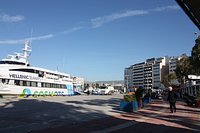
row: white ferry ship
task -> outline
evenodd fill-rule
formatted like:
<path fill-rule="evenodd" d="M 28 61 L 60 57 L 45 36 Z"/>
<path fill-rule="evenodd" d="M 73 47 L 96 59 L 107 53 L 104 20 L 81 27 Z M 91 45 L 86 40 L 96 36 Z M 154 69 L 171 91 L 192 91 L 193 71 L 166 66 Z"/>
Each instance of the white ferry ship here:
<path fill-rule="evenodd" d="M 73 80 L 69 74 L 66 74 L 41 68 L 31 66 L 28 62 L 28 57 L 30 56 L 31 50 L 30 41 L 26 41 L 25 46 L 23 50 L 23 53 L 16 53 L 13 55 L 8 55 L 8 57 L 0 61 L 0 95 L 16 95 L 27 96 L 31 95 L 36 96 L 49 96 L 72 95 L 74 94 L 73 87 Z"/>

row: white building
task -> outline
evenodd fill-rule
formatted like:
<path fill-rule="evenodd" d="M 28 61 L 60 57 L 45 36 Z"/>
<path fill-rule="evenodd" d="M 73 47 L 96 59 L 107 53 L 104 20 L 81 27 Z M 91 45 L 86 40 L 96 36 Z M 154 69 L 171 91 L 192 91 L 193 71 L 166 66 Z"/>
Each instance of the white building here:
<path fill-rule="evenodd" d="M 134 64 L 133 66 L 132 73 L 132 83 L 131 83 L 133 87 L 136 87 L 137 88 L 141 86 L 143 87 L 144 85 L 144 68 L 145 62 L 141 62 L 143 63 Z"/>
<path fill-rule="evenodd" d="M 168 74 L 168 70 L 169 58 L 167 57 L 163 57 L 161 58 L 157 58 L 154 63 L 153 68 L 153 74 L 152 72 L 153 76 L 153 88 L 156 89 L 161 88 L 163 79 L 166 74 Z"/>
<path fill-rule="evenodd" d="M 127 90 L 130 86 L 132 86 L 131 82 L 132 84 L 132 70 L 133 66 L 129 66 L 131 67 L 125 68 L 124 73 L 124 86 Z"/>
<path fill-rule="evenodd" d="M 84 78 L 77 77 L 73 77 L 73 79 L 74 91 L 83 91 L 84 87 Z"/>
<path fill-rule="evenodd" d="M 164 75 L 168 73 L 168 68 L 169 58 L 167 57 L 164 57 L 160 58 L 152 58 L 148 59 L 144 62 L 135 64 L 131 66 L 130 67 L 125 69 L 125 73 L 124 74 L 125 79 L 124 82 L 126 87 L 126 84 L 130 86 L 127 88 L 131 87 L 133 88 L 136 87 L 136 88 L 140 87 L 140 86 L 145 88 L 146 89 L 153 89 L 153 88 L 157 89 L 161 87 L 161 83 L 164 76 Z"/>
<path fill-rule="evenodd" d="M 169 74 L 172 73 L 174 73 L 177 67 L 176 68 L 177 64 L 177 61 L 182 59 L 183 57 L 187 57 L 187 55 L 186 54 L 182 54 L 182 55 L 175 57 L 170 57 L 169 64 Z"/>

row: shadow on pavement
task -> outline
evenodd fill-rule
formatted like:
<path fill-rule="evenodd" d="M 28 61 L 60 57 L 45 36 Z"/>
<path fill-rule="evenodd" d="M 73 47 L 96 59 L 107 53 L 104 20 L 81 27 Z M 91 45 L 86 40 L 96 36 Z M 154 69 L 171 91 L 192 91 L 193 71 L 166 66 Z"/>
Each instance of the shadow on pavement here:
<path fill-rule="evenodd" d="M 103 106 L 109 106 L 113 109 L 112 111 L 120 112 L 118 107 L 120 98 L 111 98 L 107 100 L 95 99 L 90 100 L 88 99 L 81 101 L 72 100 L 74 101 L 66 101 L 65 103 L 51 102 L 35 99 L 21 99 L 14 101 L 8 102 L 4 105 L 0 107 L 0 133 L 8 133 L 12 132 L 21 133 L 25 132 L 38 133 L 53 133 L 80 132 L 80 133 L 96 131 L 118 132 L 122 133 L 137 132 L 154 132 L 152 133 L 161 132 L 196 132 L 191 130 L 164 125 L 156 123 L 150 123 L 143 121 L 141 122 L 130 118 L 140 119 L 144 117 L 154 118 L 170 122 L 179 124 L 194 129 L 199 129 L 199 127 L 193 124 L 189 125 L 183 121 L 176 121 L 172 119 L 163 119 L 166 117 L 172 117 L 170 116 L 166 116 L 158 117 L 152 116 L 152 112 L 151 113 L 139 111 L 139 113 L 127 113 L 130 114 L 126 117 L 123 112 L 119 113 L 124 118 L 120 117 L 110 116 L 101 111 L 94 109 L 87 108 L 83 106 L 78 106 L 84 104 L 88 105 Z M 172 116 L 173 118 L 181 120 L 192 121 L 192 119 L 185 117 Z M 148 109 L 151 110 L 159 111 L 159 106 L 156 106 Z M 73 105 L 69 105 L 66 103 L 73 103 Z M 120 128 L 121 125 L 125 125 L 124 127 Z M 159 104 L 160 102 L 155 103 L 153 104 Z M 115 128 L 109 128 L 113 126 Z M 113 129 L 117 128 L 117 130 Z"/>
<path fill-rule="evenodd" d="M 153 124 L 142 122 L 141 122 L 137 124 L 127 128 L 113 132 L 114 133 L 198 133 L 197 131 L 193 131 L 186 129 L 179 128 L 173 127 L 168 126 L 160 124 L 159 125 Z"/>
<path fill-rule="evenodd" d="M 109 100 L 99 99 L 86 100 L 80 101 L 75 101 L 77 100 L 71 101 L 66 101 L 66 103 L 70 103 L 81 104 L 93 105 L 104 106 L 115 106 L 117 103 L 117 106 L 120 100 L 119 98 L 110 98 Z"/>
<path fill-rule="evenodd" d="M 41 100 L 35 99 L 20 99 L 18 100 L 4 103 L 6 104 L 1 106 L 0 107 L 0 131 L 1 133 L 20 132 L 27 132 L 34 129 L 40 129 L 52 127 L 69 124 L 74 124 L 74 123 L 86 121 L 103 117 L 106 117 L 106 114 L 98 110 L 93 109 L 85 108 L 82 106 L 78 106 L 68 105 L 56 102 L 49 102 Z"/>

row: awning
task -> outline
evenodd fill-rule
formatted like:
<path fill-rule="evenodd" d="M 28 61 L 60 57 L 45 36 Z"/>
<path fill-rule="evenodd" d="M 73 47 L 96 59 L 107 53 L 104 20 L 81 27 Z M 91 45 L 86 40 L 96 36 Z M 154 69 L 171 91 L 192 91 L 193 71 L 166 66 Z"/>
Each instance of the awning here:
<path fill-rule="evenodd" d="M 176 0 L 179 5 L 184 11 L 193 22 L 198 28 L 200 31 L 200 0 Z"/>

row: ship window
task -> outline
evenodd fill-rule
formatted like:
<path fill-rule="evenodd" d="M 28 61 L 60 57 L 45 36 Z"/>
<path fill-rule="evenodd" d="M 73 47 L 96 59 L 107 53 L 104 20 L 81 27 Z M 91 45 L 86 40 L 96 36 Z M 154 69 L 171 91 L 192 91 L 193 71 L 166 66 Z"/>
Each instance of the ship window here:
<path fill-rule="evenodd" d="M 50 83 L 47 83 L 47 88 L 50 88 Z"/>
<path fill-rule="evenodd" d="M 41 83 L 41 87 L 44 87 L 44 83 Z"/>
<path fill-rule="evenodd" d="M 25 63 L 18 62 L 12 61 L 0 61 L 0 64 L 10 64 L 21 65 L 25 65 Z"/>
<path fill-rule="evenodd" d="M 50 88 L 61 88 L 65 89 L 67 87 L 65 85 L 59 84 L 47 83 L 41 82 L 43 83 L 32 82 L 32 87 L 34 83 L 35 84 L 37 84 L 35 85 L 39 87 Z"/>
<path fill-rule="evenodd" d="M 5 79 L 2 79 L 2 83 L 5 83 Z"/>
<path fill-rule="evenodd" d="M 37 84 L 38 87 L 41 87 L 41 83 L 39 81 Z"/>
<path fill-rule="evenodd" d="M 23 81 L 23 86 L 27 86 L 27 82 L 25 81 Z"/>
<path fill-rule="evenodd" d="M 8 82 L 13 80 L 6 79 L 0 79 L 0 83 L 7 84 L 8 84 L 10 83 Z M 13 82 L 14 82 L 15 81 L 13 81 Z"/>
<path fill-rule="evenodd" d="M 9 79 L 5 79 L 5 80 L 4 84 L 8 84 L 9 83 Z"/>
<path fill-rule="evenodd" d="M 23 81 L 20 81 L 19 85 L 22 86 L 23 86 Z"/>
<path fill-rule="evenodd" d="M 27 86 L 31 86 L 31 83 L 32 82 L 28 81 L 26 82 Z"/>
<path fill-rule="evenodd" d="M 15 82 L 15 85 L 20 85 L 20 80 L 15 80 L 14 84 Z"/>
<path fill-rule="evenodd" d="M 37 82 L 31 82 L 31 86 L 33 87 L 37 87 Z"/>
<path fill-rule="evenodd" d="M 46 88 L 47 88 L 47 83 L 44 83 Z"/>
<path fill-rule="evenodd" d="M 37 76 L 41 77 L 44 77 L 44 73 L 45 72 L 39 71 L 39 75 Z"/>
<path fill-rule="evenodd" d="M 10 69 L 10 71 L 18 71 L 25 72 L 34 73 L 35 70 L 31 69 Z"/>
<path fill-rule="evenodd" d="M 66 88 L 66 86 L 64 85 L 62 85 L 62 88 Z"/>

